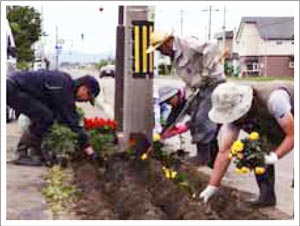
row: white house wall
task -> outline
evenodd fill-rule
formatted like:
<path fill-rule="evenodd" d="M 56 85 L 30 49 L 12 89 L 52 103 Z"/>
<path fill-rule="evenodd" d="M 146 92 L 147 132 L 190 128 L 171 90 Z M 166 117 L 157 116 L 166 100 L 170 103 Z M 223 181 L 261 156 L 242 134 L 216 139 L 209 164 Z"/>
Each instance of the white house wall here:
<path fill-rule="evenodd" d="M 241 31 L 241 35 L 238 42 L 236 44 L 236 50 L 239 54 L 241 56 L 258 56 L 262 54 L 260 51 L 261 50 L 262 40 L 255 24 L 249 24 L 245 23 Z"/>
<path fill-rule="evenodd" d="M 294 45 L 292 44 L 292 40 L 266 40 L 262 39 L 260 35 L 256 25 L 254 24 L 249 24 L 245 23 L 242 28 L 239 40 L 240 41 L 236 43 L 236 50 L 239 54 L 241 56 L 264 56 L 287 55 L 294 55 Z M 280 41 L 282 43 L 280 44 L 276 44 Z"/>
<path fill-rule="evenodd" d="M 262 48 L 263 55 L 271 56 L 274 55 L 294 55 L 294 45 L 292 44 L 292 40 L 280 40 L 282 41 L 276 40 L 268 40 L 263 43 Z M 282 44 L 277 44 L 279 42 Z"/>

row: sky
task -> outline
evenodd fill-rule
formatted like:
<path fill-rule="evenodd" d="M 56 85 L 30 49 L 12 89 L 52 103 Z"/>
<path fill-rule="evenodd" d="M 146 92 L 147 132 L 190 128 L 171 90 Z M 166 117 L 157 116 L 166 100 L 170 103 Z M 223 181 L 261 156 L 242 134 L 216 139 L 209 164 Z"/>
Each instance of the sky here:
<path fill-rule="evenodd" d="M 56 36 L 56 26 L 58 29 L 57 35 L 59 40 L 63 40 L 63 51 L 75 51 L 92 54 L 106 53 L 115 54 L 116 29 L 118 18 L 118 5 L 122 4 L 129 5 L 137 4 L 142 5 L 155 5 L 155 29 L 169 31 L 173 29 L 176 35 L 181 35 L 181 28 L 183 36 L 196 36 L 202 41 L 206 41 L 208 36 L 208 22 L 209 14 L 207 10 L 209 5 L 213 7 L 211 18 L 211 29 L 212 37 L 217 32 L 221 32 L 224 22 L 224 5 L 226 9 L 225 20 L 226 30 L 232 30 L 238 28 L 241 18 L 247 16 L 285 16 L 294 17 L 298 12 L 297 2 L 278 1 L 270 2 L 253 1 L 251 2 L 231 2 L 213 1 L 207 2 L 203 1 L 185 2 L 180 1 L 174 2 L 98 2 L 77 2 L 30 2 L 25 4 L 33 6 L 42 13 L 43 19 L 43 29 L 49 35 L 44 38 L 45 52 L 54 52 Z M 103 11 L 98 10 L 103 7 Z"/>

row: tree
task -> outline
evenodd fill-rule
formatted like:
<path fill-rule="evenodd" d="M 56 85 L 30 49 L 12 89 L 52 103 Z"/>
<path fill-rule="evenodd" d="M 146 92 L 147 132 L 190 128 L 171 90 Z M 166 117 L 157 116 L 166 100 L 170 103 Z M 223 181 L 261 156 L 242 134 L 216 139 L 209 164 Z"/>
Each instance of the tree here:
<path fill-rule="evenodd" d="M 9 21 L 15 40 L 16 45 L 17 61 L 19 66 L 30 63 L 34 60 L 34 53 L 31 48 L 32 44 L 38 40 L 41 35 L 41 22 L 40 13 L 32 7 L 26 6 L 12 6 L 7 8 L 7 17 Z"/>

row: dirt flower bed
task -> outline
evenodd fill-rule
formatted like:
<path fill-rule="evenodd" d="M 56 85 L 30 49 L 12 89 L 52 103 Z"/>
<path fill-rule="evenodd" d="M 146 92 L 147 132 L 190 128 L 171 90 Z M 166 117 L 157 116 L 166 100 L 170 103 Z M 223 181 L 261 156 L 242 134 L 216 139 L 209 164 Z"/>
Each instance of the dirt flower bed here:
<path fill-rule="evenodd" d="M 91 137 L 93 147 L 100 157 L 97 162 L 86 159 L 81 152 L 75 151 L 67 158 L 70 164 L 64 164 L 71 167 L 74 173 L 73 184 L 78 194 L 73 203 L 66 210 L 76 214 L 76 219 L 115 220 L 235 220 L 255 220 L 278 219 L 287 219 L 284 215 L 272 208 L 270 213 L 248 207 L 244 201 L 250 195 L 224 186 L 218 194 L 213 197 L 208 204 L 201 203 L 198 198 L 199 192 L 203 190 L 207 184 L 208 178 L 194 167 L 182 164 L 179 154 L 171 156 L 162 151 L 162 144 L 156 141 L 152 146 L 144 134 L 132 134 L 125 148 L 120 149 L 117 143 L 115 131 L 116 125 L 113 121 L 96 118 L 89 120 L 85 119 L 85 126 Z M 74 138 L 74 142 L 64 142 L 64 151 L 76 144 Z M 57 146 L 58 142 L 52 142 L 52 148 Z M 58 128 L 59 134 L 64 130 Z"/>
<path fill-rule="evenodd" d="M 262 212 L 258 209 L 251 209 L 242 201 L 248 194 L 240 192 L 235 189 L 224 187 L 218 196 L 212 198 L 209 204 L 204 204 L 192 196 L 181 187 L 166 178 L 161 172 L 161 164 L 157 161 L 152 161 L 152 170 L 150 174 L 149 168 L 140 162 L 135 160 L 131 160 L 119 154 L 115 156 L 111 156 L 102 168 L 96 168 L 87 161 L 82 161 L 74 167 L 75 177 L 75 185 L 82 191 L 82 195 L 78 200 L 73 210 L 80 219 L 88 219 L 137 220 L 219 220 L 233 220 L 237 219 L 244 220 L 257 220 L 276 219 L 268 214 Z M 207 183 L 207 177 L 201 173 L 194 169 L 189 169 L 188 175 L 196 185 L 196 191 L 202 190 Z"/>

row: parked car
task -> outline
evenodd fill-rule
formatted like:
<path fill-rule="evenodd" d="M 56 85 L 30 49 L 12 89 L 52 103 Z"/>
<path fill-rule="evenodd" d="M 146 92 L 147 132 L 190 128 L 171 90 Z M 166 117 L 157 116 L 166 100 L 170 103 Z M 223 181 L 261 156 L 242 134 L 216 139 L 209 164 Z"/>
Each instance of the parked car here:
<path fill-rule="evenodd" d="M 101 67 L 99 76 L 100 78 L 107 77 L 113 77 L 114 79 L 115 75 L 115 65 L 105 65 L 107 66 L 103 66 Z"/>

